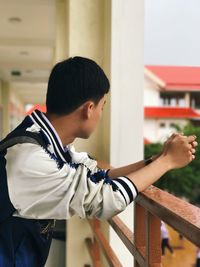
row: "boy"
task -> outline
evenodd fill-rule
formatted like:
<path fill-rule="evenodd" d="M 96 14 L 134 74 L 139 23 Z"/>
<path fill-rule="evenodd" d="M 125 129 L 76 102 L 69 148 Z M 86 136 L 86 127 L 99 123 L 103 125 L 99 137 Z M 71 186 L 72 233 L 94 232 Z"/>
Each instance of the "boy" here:
<path fill-rule="evenodd" d="M 109 82 L 102 69 L 92 60 L 79 57 L 74 57 L 59 63 L 53 69 L 49 79 L 46 102 L 47 110 L 46 115 L 36 110 L 21 123 L 1 144 L 0 173 L 1 178 L 0 197 L 0 267 L 9 267 L 40 267 L 44 266 L 49 250 L 54 219 L 68 219 L 75 214 L 83 218 L 87 217 L 108 218 L 122 211 L 136 198 L 137 194 L 159 179 L 166 171 L 185 166 L 194 159 L 195 147 L 197 143 L 194 136 L 187 137 L 180 134 L 175 134 L 168 139 L 161 153 L 146 163 L 152 163 L 145 166 L 145 160 L 124 167 L 108 170 L 102 170 L 97 167 L 97 163 L 85 153 L 76 153 L 70 144 L 77 138 L 88 138 L 95 128 L 101 116 L 105 101 L 105 96 L 109 90 Z"/>

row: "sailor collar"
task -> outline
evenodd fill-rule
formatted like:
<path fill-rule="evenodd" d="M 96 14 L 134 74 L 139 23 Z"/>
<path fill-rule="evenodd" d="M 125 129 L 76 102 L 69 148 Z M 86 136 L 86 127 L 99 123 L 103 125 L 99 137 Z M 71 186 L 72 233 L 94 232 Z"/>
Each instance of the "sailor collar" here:
<path fill-rule="evenodd" d="M 52 145 L 54 149 L 56 156 L 65 162 L 67 161 L 66 154 L 68 154 L 67 151 L 68 150 L 67 147 L 63 147 L 61 140 L 52 124 L 51 123 L 45 115 L 45 114 L 39 111 L 40 110 L 34 110 L 29 116 L 34 123 L 35 124 L 41 128 L 48 139 Z"/>

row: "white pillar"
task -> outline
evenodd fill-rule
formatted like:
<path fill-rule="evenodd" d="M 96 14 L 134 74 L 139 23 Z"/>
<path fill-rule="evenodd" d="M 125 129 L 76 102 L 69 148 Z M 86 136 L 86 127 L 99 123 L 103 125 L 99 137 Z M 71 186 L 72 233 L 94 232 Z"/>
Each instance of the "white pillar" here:
<path fill-rule="evenodd" d="M 135 162 L 143 158 L 143 81 L 144 77 L 143 58 L 143 45 L 144 23 L 144 0 L 128 0 L 124 1 L 120 0 L 112 0 L 112 15 L 111 30 L 112 34 L 111 47 L 111 134 L 110 157 L 111 166 L 119 166 Z M 133 260 L 131 254 L 124 249 L 124 246 L 116 236 L 112 230 L 110 236 L 110 242 L 124 266 L 129 267 L 133 267 Z M 120 216 L 127 225 L 133 230 L 133 205 L 129 205 L 131 206 L 123 213 Z"/>
<path fill-rule="evenodd" d="M 185 93 L 185 100 L 186 104 L 185 102 L 186 105 L 184 105 L 188 108 L 190 108 L 191 104 L 190 106 L 190 93 L 186 92 L 188 93 Z"/>

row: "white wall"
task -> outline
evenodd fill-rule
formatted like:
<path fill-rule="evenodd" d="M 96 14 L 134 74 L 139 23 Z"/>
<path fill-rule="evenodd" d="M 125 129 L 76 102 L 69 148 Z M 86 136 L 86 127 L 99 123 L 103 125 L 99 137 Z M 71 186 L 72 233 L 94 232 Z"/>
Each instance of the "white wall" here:
<path fill-rule="evenodd" d="M 171 134 L 177 131 L 174 127 L 170 126 L 170 124 L 175 124 L 180 126 L 181 128 L 185 126 L 188 122 L 188 120 L 182 119 L 159 119 L 157 122 L 157 129 L 158 129 L 156 138 L 158 142 L 159 141 L 163 143 L 164 142 L 165 142 L 168 137 L 172 135 Z M 164 123 L 165 125 L 165 127 L 161 128 L 160 125 L 160 123 Z"/>
<path fill-rule="evenodd" d="M 177 131 L 172 127 L 171 128 L 170 124 L 178 124 L 181 128 L 185 126 L 188 122 L 188 120 L 180 119 L 151 119 L 147 118 L 149 119 L 145 119 L 144 126 L 144 137 L 146 137 L 149 141 L 153 143 L 157 142 L 161 142 L 161 143 L 165 142 L 168 137 L 173 133 Z M 163 123 L 166 125 L 164 127 L 160 127 L 160 124 Z"/>
<path fill-rule="evenodd" d="M 155 107 L 160 105 L 160 94 L 159 89 L 156 85 L 156 84 L 152 82 L 149 78 L 145 77 L 144 86 L 144 106 L 146 107 L 155 106 Z"/>
<path fill-rule="evenodd" d="M 110 0 L 68 0 L 68 13 L 69 19 L 68 23 L 69 27 L 68 29 L 69 37 L 68 52 L 69 56 L 74 56 L 79 55 L 84 57 L 88 57 L 96 61 L 105 71 L 109 78 L 110 62 Z M 92 264 L 84 241 L 84 238 L 92 236 L 91 230 L 88 224 L 87 220 L 82 220 L 76 217 L 74 217 L 67 222 L 67 250 L 66 263 L 67 267 L 82 267 L 85 263 Z M 78 151 L 87 151 L 92 156 L 100 160 L 105 161 L 109 158 L 109 115 L 110 113 L 109 96 L 107 96 L 107 103 L 103 113 L 104 114 L 100 125 L 88 140 L 79 139 L 75 141 L 75 146 Z M 104 227 L 104 231 L 106 232 L 106 227 Z M 101 265 L 105 266 L 107 265 L 103 264 Z"/>
<path fill-rule="evenodd" d="M 9 106 L 10 122 L 10 130 L 13 130 L 22 120 L 25 116 L 25 105 L 18 95 L 12 90 L 10 90 L 10 102 Z"/>
<path fill-rule="evenodd" d="M 144 124 L 144 137 L 148 139 L 151 143 L 157 142 L 157 136 L 158 132 L 157 125 L 157 121 L 152 119 L 145 119 Z"/>
<path fill-rule="evenodd" d="M 66 245 L 64 241 L 61 241 L 53 239 L 52 242 L 50 250 L 49 256 L 45 265 L 45 267 L 64 267 L 65 265 L 65 245 Z"/>

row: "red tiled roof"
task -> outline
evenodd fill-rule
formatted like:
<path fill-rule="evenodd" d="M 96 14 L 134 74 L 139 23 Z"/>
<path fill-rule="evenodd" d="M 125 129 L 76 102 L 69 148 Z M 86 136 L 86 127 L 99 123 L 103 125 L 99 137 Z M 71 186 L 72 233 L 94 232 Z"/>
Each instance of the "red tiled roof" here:
<path fill-rule="evenodd" d="M 144 137 L 144 142 L 145 146 L 146 144 L 150 144 L 151 143 L 148 139 Z"/>
<path fill-rule="evenodd" d="M 147 65 L 146 68 L 156 76 L 163 81 L 165 85 L 164 89 L 171 91 L 173 90 L 178 91 L 195 91 L 199 90 L 200 92 L 200 67 L 194 67 L 174 66 L 157 66 Z"/>
<path fill-rule="evenodd" d="M 27 115 L 31 114 L 35 109 L 41 110 L 40 111 L 45 113 L 46 111 L 46 106 L 44 105 L 37 104 L 35 105 L 30 109 L 26 112 L 26 116 Z"/>
<path fill-rule="evenodd" d="M 145 118 L 169 118 L 188 119 L 200 119 L 200 114 L 196 113 L 193 109 L 189 108 L 184 108 L 166 107 L 145 107 L 144 114 L 145 114 Z"/>

